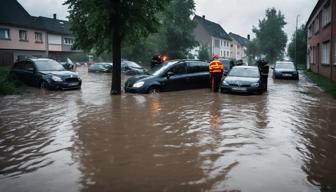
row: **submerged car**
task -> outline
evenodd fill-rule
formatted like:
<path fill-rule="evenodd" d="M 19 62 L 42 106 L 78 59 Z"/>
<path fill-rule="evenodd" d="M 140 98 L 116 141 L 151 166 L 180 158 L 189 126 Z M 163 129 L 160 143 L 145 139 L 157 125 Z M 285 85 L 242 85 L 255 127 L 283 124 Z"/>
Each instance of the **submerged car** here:
<path fill-rule="evenodd" d="M 67 58 L 66 61 L 60 62 L 59 63 L 67 70 L 74 70 L 75 69 L 75 65 L 72 61 L 71 59 Z"/>
<path fill-rule="evenodd" d="M 37 59 L 28 59 L 19 61 L 15 63 L 10 72 L 11 77 L 21 81 L 28 85 L 35 86 L 52 90 L 56 89 L 60 89 L 64 90 L 69 89 L 77 89 L 81 87 L 82 82 L 77 72 L 66 71 L 62 65 L 56 61 L 51 59 L 43 58 Z"/>
<path fill-rule="evenodd" d="M 276 79 L 294 79 L 298 80 L 299 78 L 299 74 L 297 69 L 293 62 L 285 61 L 278 61 L 273 68 L 273 78 Z"/>
<path fill-rule="evenodd" d="M 126 60 L 122 60 L 121 65 L 121 71 L 126 75 L 132 76 L 135 75 L 144 74 L 145 72 L 145 68 L 144 70 L 141 66 L 134 62 Z"/>
<path fill-rule="evenodd" d="M 222 82 L 220 88 L 221 86 L 221 92 L 224 93 L 228 92 L 247 93 L 251 93 L 262 94 L 263 90 L 261 84 L 261 78 L 260 73 L 258 67 L 254 66 L 234 66 L 229 73 Z"/>
<path fill-rule="evenodd" d="M 227 76 L 227 75 L 230 71 L 232 67 L 231 65 L 231 61 L 228 59 L 220 59 L 220 60 L 224 67 L 224 74 L 222 75 L 226 76 Z"/>
<path fill-rule="evenodd" d="M 88 72 L 103 73 L 111 73 L 112 71 L 113 66 L 112 63 L 94 63 L 96 64 L 91 64 L 88 68 Z"/>
<path fill-rule="evenodd" d="M 160 65 L 148 72 L 144 75 L 140 75 L 129 78 L 125 83 L 125 91 L 133 93 L 153 93 L 167 91 L 173 91 L 190 89 L 203 88 L 209 88 L 209 80 L 210 76 L 209 71 L 209 63 L 204 62 L 197 60 L 171 60 Z"/>

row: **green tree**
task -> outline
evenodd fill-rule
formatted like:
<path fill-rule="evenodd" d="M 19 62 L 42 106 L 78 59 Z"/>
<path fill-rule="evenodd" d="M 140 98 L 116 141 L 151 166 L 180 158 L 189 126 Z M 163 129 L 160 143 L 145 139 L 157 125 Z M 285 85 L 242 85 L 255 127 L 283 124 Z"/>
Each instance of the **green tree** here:
<path fill-rule="evenodd" d="M 200 47 L 198 54 L 198 59 L 204 61 L 210 61 L 210 59 L 209 46 L 206 44 L 201 44 Z"/>
<path fill-rule="evenodd" d="M 294 61 L 296 65 L 301 64 L 305 64 L 307 59 L 307 31 L 305 25 L 302 25 L 297 31 L 297 32 L 293 34 L 290 44 L 289 44 L 287 52 L 288 52 L 288 56 Z"/>
<path fill-rule="evenodd" d="M 266 10 L 266 14 L 264 19 L 259 20 L 258 28 L 253 26 L 253 31 L 256 35 L 258 52 L 261 54 L 265 54 L 266 58 L 269 62 L 273 63 L 282 56 L 285 51 L 287 40 L 287 36 L 283 29 L 286 24 L 284 15 L 279 11 L 278 12 L 275 8 L 271 8 Z"/>
<path fill-rule="evenodd" d="M 164 27 L 165 25 L 164 34 L 166 42 L 165 45 L 167 46 L 163 51 L 167 53 L 170 59 L 176 59 L 187 58 L 188 54 L 193 47 L 197 46 L 197 41 L 195 41 L 193 34 L 193 30 L 196 26 L 195 22 L 191 20 L 191 15 L 193 15 L 195 10 L 195 5 L 194 0 L 173 0 L 168 7 L 164 15 Z"/>
<path fill-rule="evenodd" d="M 257 39 L 254 39 L 250 41 L 247 45 L 246 52 L 247 57 L 248 55 L 248 61 L 250 64 L 254 63 L 255 57 L 259 55 L 260 53 L 259 54 L 259 49 Z"/>
<path fill-rule="evenodd" d="M 121 52 L 122 42 L 126 41 L 130 44 L 140 38 L 140 37 L 147 36 L 151 33 L 156 32 L 157 28 L 160 24 L 158 16 L 158 13 L 164 10 L 167 3 L 171 0 L 129 0 L 125 1 L 121 0 L 66 0 L 64 4 L 69 6 L 70 13 L 69 20 L 71 25 L 71 29 L 76 39 L 75 47 L 87 50 L 95 49 L 98 54 L 105 52 L 112 52 L 114 67 L 113 65 L 111 94 L 121 94 Z"/>

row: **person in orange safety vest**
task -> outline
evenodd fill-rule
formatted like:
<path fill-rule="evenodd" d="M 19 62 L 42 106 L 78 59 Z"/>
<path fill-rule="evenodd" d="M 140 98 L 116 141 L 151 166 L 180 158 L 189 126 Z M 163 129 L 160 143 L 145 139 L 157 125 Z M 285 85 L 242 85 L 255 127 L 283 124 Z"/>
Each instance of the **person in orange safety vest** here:
<path fill-rule="evenodd" d="M 220 82 L 222 78 L 224 70 L 223 64 L 219 61 L 219 59 L 218 55 L 214 55 L 213 59 L 214 60 L 210 63 L 209 68 L 211 83 L 211 90 L 214 92 L 218 92 Z"/>

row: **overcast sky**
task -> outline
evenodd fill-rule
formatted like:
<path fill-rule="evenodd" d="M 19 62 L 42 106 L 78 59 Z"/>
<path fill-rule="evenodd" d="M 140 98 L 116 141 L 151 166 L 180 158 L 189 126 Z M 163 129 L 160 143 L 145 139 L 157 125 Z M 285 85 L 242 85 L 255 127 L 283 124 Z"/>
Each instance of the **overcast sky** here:
<path fill-rule="evenodd" d="M 195 0 L 196 4 L 196 14 L 200 15 L 205 15 L 207 19 L 219 23 L 228 32 L 233 32 L 241 35 L 245 37 L 250 33 L 253 37 L 252 30 L 252 26 L 257 26 L 259 19 L 263 18 L 265 14 L 265 10 L 268 8 L 274 7 L 279 10 L 285 15 L 287 23 L 285 30 L 290 38 L 295 29 L 297 15 L 300 15 L 299 20 L 299 25 L 304 24 L 307 20 L 317 1 L 318 0 Z M 56 13 L 59 19 L 66 19 L 67 14 L 67 7 L 62 5 L 65 0 L 18 0 L 29 13 L 34 16 L 41 16 L 52 17 L 52 13 Z"/>

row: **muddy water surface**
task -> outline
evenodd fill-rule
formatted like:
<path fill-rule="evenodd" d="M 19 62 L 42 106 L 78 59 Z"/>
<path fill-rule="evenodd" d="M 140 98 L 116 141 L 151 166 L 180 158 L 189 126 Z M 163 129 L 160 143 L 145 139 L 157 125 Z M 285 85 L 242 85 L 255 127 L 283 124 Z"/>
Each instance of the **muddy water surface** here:
<path fill-rule="evenodd" d="M 299 82 L 291 81 L 274 81 L 270 79 L 268 93 L 261 96 L 227 95 L 210 93 L 207 89 L 164 93 L 153 95 L 144 95 L 124 94 L 120 96 L 109 97 L 110 75 L 98 74 L 87 74 L 83 67 L 80 71 L 83 79 L 82 90 L 59 92 L 42 91 L 34 88 L 29 89 L 30 93 L 20 96 L 1 97 L 0 105 L 0 191 L 35 191 L 147 191 L 267 191 L 336 191 L 336 124 L 334 119 L 336 112 L 336 102 L 321 92 L 312 84 L 303 78 Z"/>

